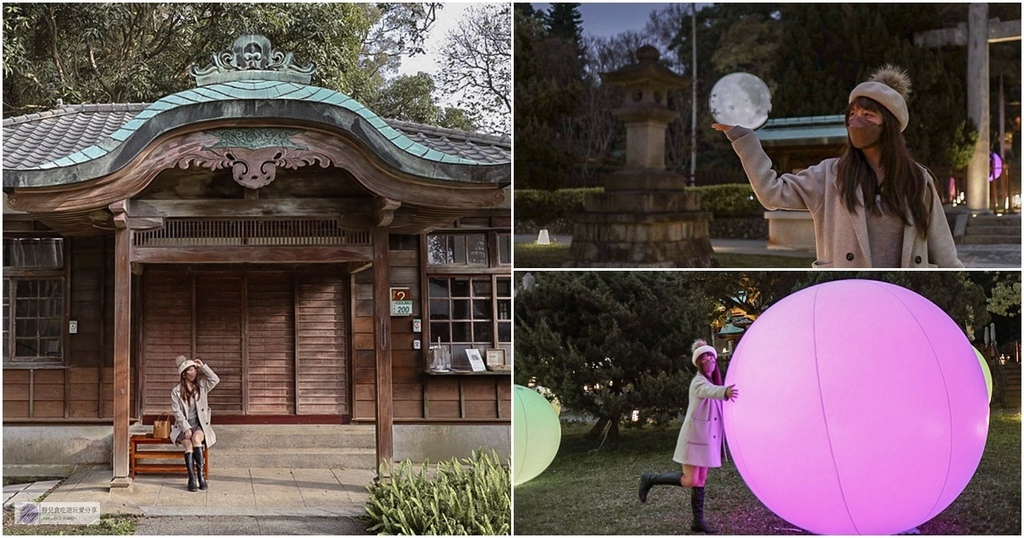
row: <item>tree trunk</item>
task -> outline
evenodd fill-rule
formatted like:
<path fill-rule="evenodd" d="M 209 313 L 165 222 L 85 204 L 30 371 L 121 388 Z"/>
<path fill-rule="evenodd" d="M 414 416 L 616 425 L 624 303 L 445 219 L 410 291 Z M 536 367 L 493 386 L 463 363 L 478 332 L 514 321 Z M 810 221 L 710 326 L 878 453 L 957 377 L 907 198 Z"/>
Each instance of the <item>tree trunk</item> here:
<path fill-rule="evenodd" d="M 608 418 L 604 417 L 600 417 L 598 421 L 592 428 L 585 436 L 586 439 L 600 439 L 601 435 L 608 423 Z"/>

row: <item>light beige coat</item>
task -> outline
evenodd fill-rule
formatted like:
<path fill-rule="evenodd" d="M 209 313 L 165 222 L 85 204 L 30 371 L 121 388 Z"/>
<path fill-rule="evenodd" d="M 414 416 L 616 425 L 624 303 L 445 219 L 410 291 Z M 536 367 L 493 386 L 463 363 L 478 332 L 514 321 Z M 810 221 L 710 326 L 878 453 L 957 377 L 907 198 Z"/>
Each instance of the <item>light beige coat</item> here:
<path fill-rule="evenodd" d="M 771 161 L 765 153 L 756 134 L 750 133 L 734 141 L 733 147 L 740 159 L 758 200 L 768 209 L 807 210 L 811 212 L 814 227 L 817 259 L 812 266 L 816 268 L 872 268 L 866 213 L 862 203 L 851 213 L 846 207 L 836 183 L 836 166 L 838 159 L 829 159 L 798 173 L 778 175 L 771 167 Z M 935 186 L 928 171 L 924 171 L 931 202 L 931 220 L 926 238 L 921 238 L 912 223 L 904 227 L 901 255 L 901 268 L 964 267 L 957 257 L 956 248 Z"/>
<path fill-rule="evenodd" d="M 200 387 L 200 391 L 197 403 L 199 420 L 206 438 L 205 445 L 212 448 L 216 441 L 216 436 L 211 424 L 211 412 L 208 402 L 208 394 L 219 382 L 219 378 L 208 365 L 204 362 L 201 368 L 201 372 L 197 379 Z M 175 385 L 171 392 L 171 405 L 175 418 L 175 422 L 171 429 L 170 439 L 176 440 L 183 431 L 188 428 L 187 414 L 187 408 L 179 392 L 180 383 Z"/>
<path fill-rule="evenodd" d="M 691 382 L 689 389 L 689 403 L 686 415 L 679 434 L 673 460 L 677 463 L 702 467 L 721 467 L 724 430 L 722 415 L 722 405 L 726 397 L 726 387 L 714 384 L 699 372 Z"/>

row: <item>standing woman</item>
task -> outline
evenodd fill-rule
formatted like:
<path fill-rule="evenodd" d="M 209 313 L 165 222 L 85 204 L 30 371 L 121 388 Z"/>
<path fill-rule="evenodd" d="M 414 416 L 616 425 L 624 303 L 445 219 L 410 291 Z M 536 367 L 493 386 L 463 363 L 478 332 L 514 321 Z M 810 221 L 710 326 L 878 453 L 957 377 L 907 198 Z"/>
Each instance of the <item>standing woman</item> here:
<path fill-rule="evenodd" d="M 188 491 L 197 491 L 197 479 L 199 489 L 206 490 L 208 485 L 204 475 L 203 441 L 210 448 L 215 442 L 216 438 L 211 425 L 211 413 L 208 402 L 208 394 L 219 382 L 219 378 L 210 367 L 198 359 L 192 360 L 181 354 L 175 358 L 181 381 L 171 390 L 171 404 L 175 419 L 170 435 L 176 444 L 183 444 L 185 464 L 188 474 Z"/>
<path fill-rule="evenodd" d="M 928 170 L 912 159 L 902 134 L 910 121 L 906 102 L 911 83 L 905 71 L 893 66 L 884 66 L 851 92 L 845 118 L 848 134 L 848 144 L 841 158 L 826 160 L 796 174 L 775 172 L 755 133 L 746 127 L 716 124 L 712 128 L 725 132 L 741 162 L 759 202 L 769 209 L 810 210 L 814 226 L 817 260 L 813 263 L 816 268 L 862 268 L 877 267 L 910 268 L 948 267 L 962 268 L 933 178 Z"/>
<path fill-rule="evenodd" d="M 723 401 L 736 399 L 738 392 L 734 385 L 723 386 L 723 377 L 717 365 L 717 351 L 700 339 L 693 343 L 692 361 L 698 370 L 689 387 L 689 402 L 687 412 L 679 434 L 673 460 L 682 465 L 682 472 L 655 473 L 643 473 L 640 480 L 639 493 L 640 501 L 645 503 L 650 489 L 655 485 L 666 485 L 692 488 L 691 499 L 693 518 L 691 530 L 708 533 L 718 532 L 707 526 L 703 518 L 704 490 L 709 467 L 721 467 L 724 432 L 722 420 L 722 407 Z"/>

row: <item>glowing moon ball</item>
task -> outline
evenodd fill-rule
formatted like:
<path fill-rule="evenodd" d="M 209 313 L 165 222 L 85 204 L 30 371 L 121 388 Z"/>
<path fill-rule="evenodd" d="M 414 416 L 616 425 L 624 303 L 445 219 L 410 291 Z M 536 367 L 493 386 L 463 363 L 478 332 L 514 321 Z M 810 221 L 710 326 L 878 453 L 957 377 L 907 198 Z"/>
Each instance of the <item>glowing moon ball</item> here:
<path fill-rule="evenodd" d="M 983 372 L 988 396 L 988 402 L 991 403 L 993 387 L 991 371 L 983 354 L 976 348 L 973 349 L 980 363 Z"/>
<path fill-rule="evenodd" d="M 977 469 L 986 441 L 989 415 L 984 378 L 970 343 L 952 319 L 928 300 L 899 286 L 874 281 L 846 280 L 817 285 L 792 294 L 768 309 L 746 332 L 734 353 L 725 382 L 738 386 L 739 399 L 724 406 L 725 431 L 733 459 L 746 484 L 768 508 L 792 524 L 817 534 L 891 534 L 910 530 L 940 513 L 961 493 Z"/>
<path fill-rule="evenodd" d="M 543 396 L 526 387 L 514 385 L 513 435 L 514 439 L 514 452 L 513 485 L 519 485 L 533 479 L 547 468 L 556 455 L 561 440 L 561 425 L 553 407 Z"/>

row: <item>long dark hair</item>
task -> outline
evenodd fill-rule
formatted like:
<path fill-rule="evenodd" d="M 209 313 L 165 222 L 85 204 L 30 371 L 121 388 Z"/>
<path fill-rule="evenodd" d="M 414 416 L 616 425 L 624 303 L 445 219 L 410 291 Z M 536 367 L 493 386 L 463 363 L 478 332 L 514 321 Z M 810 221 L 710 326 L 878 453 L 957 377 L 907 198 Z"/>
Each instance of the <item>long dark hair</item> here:
<path fill-rule="evenodd" d="M 930 194 L 922 169 L 911 157 L 897 119 L 877 101 L 864 97 L 857 97 L 850 104 L 845 113 L 848 126 L 851 110 L 856 107 L 881 114 L 884 119 L 880 141 L 882 146 L 881 163 L 885 175 L 884 187 L 880 187 L 873 171 L 862 151 L 854 147 L 849 139 L 845 150 L 837 163 L 837 184 L 848 210 L 853 212 L 858 204 L 857 191 L 861 193 L 866 211 L 874 211 L 877 207 L 875 194 L 880 192 L 882 203 L 887 210 L 898 215 L 905 226 L 913 222 L 919 236 L 925 238 L 932 217 Z"/>
<path fill-rule="evenodd" d="M 197 375 L 196 380 L 191 383 L 191 388 L 189 388 L 189 383 L 186 382 L 187 367 L 180 375 L 179 393 L 184 403 L 187 403 L 193 400 L 197 400 L 200 394 L 199 382 L 199 375 Z"/>

